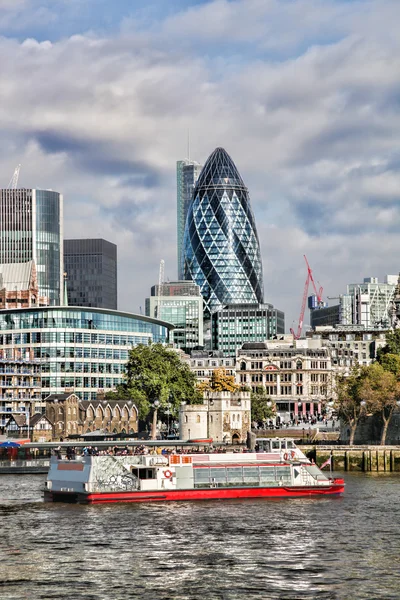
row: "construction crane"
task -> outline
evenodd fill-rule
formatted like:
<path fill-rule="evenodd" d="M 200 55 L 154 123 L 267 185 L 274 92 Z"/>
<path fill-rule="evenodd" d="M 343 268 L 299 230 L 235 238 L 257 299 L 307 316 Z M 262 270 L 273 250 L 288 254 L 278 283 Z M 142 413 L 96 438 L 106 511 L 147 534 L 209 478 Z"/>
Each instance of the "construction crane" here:
<path fill-rule="evenodd" d="M 157 297 L 157 304 L 155 314 L 156 319 L 161 317 L 161 304 L 162 290 L 164 282 L 164 274 L 165 262 L 163 259 L 160 261 L 159 274 L 158 290 Z"/>
<path fill-rule="evenodd" d="M 21 165 L 20 163 L 15 169 L 12 177 L 7 188 L 8 189 L 17 189 L 18 182 Z"/>
<path fill-rule="evenodd" d="M 303 326 L 305 309 L 307 300 L 308 292 L 310 283 L 311 281 L 317 300 L 317 304 L 319 307 L 323 306 L 323 302 L 322 297 L 323 290 L 322 286 L 317 289 L 308 260 L 304 254 L 304 258 L 307 266 L 307 277 L 305 283 L 302 303 L 297 330 L 297 333 L 291 327 L 290 331 L 294 337 L 294 339 L 298 339 L 301 337 Z"/>

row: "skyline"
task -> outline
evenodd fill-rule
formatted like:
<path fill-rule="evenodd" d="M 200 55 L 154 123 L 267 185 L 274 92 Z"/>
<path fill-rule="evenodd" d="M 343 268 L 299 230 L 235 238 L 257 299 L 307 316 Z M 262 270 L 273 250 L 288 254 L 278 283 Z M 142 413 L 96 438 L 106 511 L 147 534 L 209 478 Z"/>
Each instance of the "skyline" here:
<path fill-rule="evenodd" d="M 134 11 L 128 2 L 67 2 L 63 0 L 0 0 L 1 97 L 0 127 L 3 143 L 0 152 L 1 187 L 6 187 L 17 164 L 21 163 L 20 186 L 54 189 L 64 195 L 65 238 L 101 237 L 119 245 L 119 309 L 136 313 L 158 278 L 159 261 L 164 258 L 166 277 L 176 279 L 176 160 L 185 159 L 188 129 L 191 137 L 191 159 L 203 164 L 214 147 L 223 146 L 233 158 L 249 190 L 261 245 L 265 301 L 286 312 L 286 329 L 297 323 L 306 275 L 303 254 L 307 255 L 316 280 L 324 287 L 324 298 L 344 293 L 347 283 L 361 282 L 364 278 L 400 272 L 398 229 L 400 223 L 398 138 L 400 123 L 398 112 L 400 48 L 396 27 L 400 13 L 397 1 L 271 0 L 192 2 L 184 0 L 135 2 Z"/>

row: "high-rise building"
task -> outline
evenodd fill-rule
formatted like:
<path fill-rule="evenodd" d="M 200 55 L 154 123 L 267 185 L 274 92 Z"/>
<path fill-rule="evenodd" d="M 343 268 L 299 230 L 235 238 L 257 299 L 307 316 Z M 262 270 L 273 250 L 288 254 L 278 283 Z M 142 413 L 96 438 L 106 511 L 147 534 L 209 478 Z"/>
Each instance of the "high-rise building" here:
<path fill-rule="evenodd" d="M 212 349 L 218 351 L 222 352 L 224 356 L 236 356 L 236 350 L 246 343 L 263 342 L 279 335 L 283 335 L 285 330 L 284 317 L 284 313 L 276 309 L 270 304 L 236 304 L 224 306 L 212 314 Z"/>
<path fill-rule="evenodd" d="M 39 294 L 48 298 L 50 305 L 62 305 L 63 279 L 63 196 L 57 192 L 49 190 L 29 189 L 0 189 L 0 264 L 26 263 L 34 259 L 36 266 Z"/>
<path fill-rule="evenodd" d="M 117 245 L 102 239 L 70 239 L 64 241 L 64 266 L 66 274 L 67 285 L 68 305 L 72 306 L 95 307 L 117 310 Z"/>
<path fill-rule="evenodd" d="M 345 326 L 361 326 L 367 329 L 377 328 L 386 329 L 391 328 L 393 304 L 398 278 L 398 276 L 386 275 L 383 284 L 375 277 L 364 278 L 363 283 L 347 284 L 347 293 L 338 297 L 339 303 L 330 307 L 310 308 L 310 322 L 312 327 L 340 325 Z"/>
<path fill-rule="evenodd" d="M 146 316 L 160 319 L 167 322 L 172 323 L 175 327 L 170 335 L 171 341 L 179 348 L 188 352 L 195 348 L 203 347 L 203 300 L 200 294 L 200 289 L 198 285 L 188 281 L 178 281 L 174 282 L 162 283 L 160 290 L 158 285 L 151 287 L 151 296 L 146 299 Z"/>
<path fill-rule="evenodd" d="M 186 159 L 177 161 L 177 249 L 178 271 L 178 279 L 183 279 L 183 242 L 186 218 L 189 205 L 194 187 L 202 169 L 202 165 L 194 161 Z"/>
<path fill-rule="evenodd" d="M 233 161 L 223 148 L 216 148 L 206 162 L 197 181 L 188 210 L 184 238 L 184 278 L 193 281 L 199 285 L 205 304 L 205 318 L 226 304 L 263 304 L 263 283 L 262 266 L 258 236 L 247 189 Z"/>

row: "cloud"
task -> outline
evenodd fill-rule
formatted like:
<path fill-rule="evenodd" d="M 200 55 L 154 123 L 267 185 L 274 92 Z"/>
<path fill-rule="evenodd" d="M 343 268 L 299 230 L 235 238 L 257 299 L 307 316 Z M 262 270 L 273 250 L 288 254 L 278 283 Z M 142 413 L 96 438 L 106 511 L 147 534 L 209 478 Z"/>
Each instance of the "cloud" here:
<path fill-rule="evenodd" d="M 64 193 L 66 237 L 101 236 L 118 244 L 120 264 L 120 309 L 137 311 L 157 278 L 160 258 L 166 260 L 166 276 L 176 278 L 176 160 L 185 158 L 187 134 L 190 129 L 192 157 L 202 163 L 217 145 L 225 147 L 237 165 L 250 192 L 262 247 L 266 300 L 287 311 L 287 326 L 298 317 L 305 278 L 304 253 L 329 296 L 344 292 L 347 282 L 398 271 L 400 206 L 399 199 L 400 165 L 397 141 L 400 135 L 399 99 L 400 43 L 397 33 L 400 4 L 391 0 L 346 2 L 338 0 L 246 0 L 203 2 L 178 1 L 157 13 L 158 2 L 136 4 L 134 13 L 130 2 L 117 2 L 114 18 L 87 16 L 93 1 L 0 3 L 0 55 L 0 131 L 2 138 L 0 160 L 3 182 L 7 185 L 16 164 L 22 163 L 20 185 L 57 189 Z M 47 10 L 45 24 L 38 29 L 38 9 Z M 3 18 L 9 20 L 10 31 L 5 31 Z M 18 30 L 16 21 L 24 14 Z"/>

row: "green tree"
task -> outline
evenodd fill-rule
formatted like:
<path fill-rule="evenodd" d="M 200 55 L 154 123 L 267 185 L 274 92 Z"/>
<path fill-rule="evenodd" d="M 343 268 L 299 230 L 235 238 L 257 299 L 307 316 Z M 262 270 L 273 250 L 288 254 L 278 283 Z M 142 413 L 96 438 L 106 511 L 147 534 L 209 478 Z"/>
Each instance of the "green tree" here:
<path fill-rule="evenodd" d="M 386 345 L 378 349 L 377 354 L 377 359 L 380 363 L 382 355 L 389 354 L 395 354 L 400 355 L 400 329 L 396 329 L 396 330 L 388 332 L 386 335 Z"/>
<path fill-rule="evenodd" d="M 364 400 L 360 390 L 362 381 L 361 371 L 359 366 L 354 366 L 349 376 L 338 376 L 336 383 L 336 399 L 334 407 L 339 417 L 343 423 L 349 426 L 350 432 L 350 437 L 349 444 L 353 446 L 355 434 L 359 420 L 364 411 L 363 400 Z"/>
<path fill-rule="evenodd" d="M 158 411 L 165 415 L 169 404 L 173 405 L 171 413 L 177 415 L 181 402 L 194 403 L 202 402 L 202 397 L 196 386 L 196 377 L 190 370 L 189 366 L 181 361 L 177 353 L 159 343 L 147 345 L 141 344 L 131 349 L 124 376 L 125 381 L 117 387 L 117 391 L 112 396 L 132 399 L 137 405 L 140 419 L 145 420 L 151 409 L 152 402 L 157 399 L 160 403 Z"/>
<path fill-rule="evenodd" d="M 393 373 L 396 377 L 400 378 L 400 354 L 386 353 L 380 355 L 378 359 L 378 363 L 387 371 Z"/>
<path fill-rule="evenodd" d="M 383 423 L 380 444 L 385 446 L 388 427 L 394 411 L 397 406 L 397 401 L 400 397 L 400 382 L 397 375 L 390 370 L 386 370 L 382 364 L 376 362 L 365 368 L 364 375 L 360 386 L 359 391 L 362 396 L 367 403 L 369 411 L 375 414 L 379 414 L 382 419 Z M 397 366 L 396 361 L 390 360 L 389 366 L 396 370 Z M 394 354 L 387 354 L 384 356 L 398 358 Z"/>
<path fill-rule="evenodd" d="M 264 387 L 258 386 L 255 391 L 251 393 L 251 420 L 257 422 L 272 418 L 276 415 L 276 407 L 274 403 L 268 395 Z"/>

